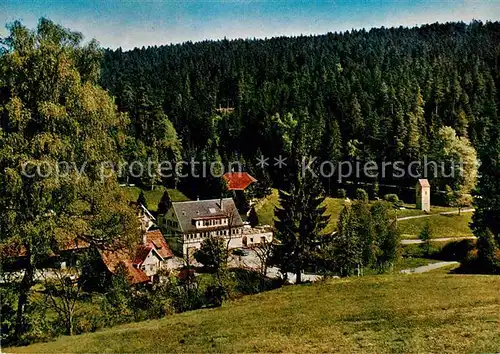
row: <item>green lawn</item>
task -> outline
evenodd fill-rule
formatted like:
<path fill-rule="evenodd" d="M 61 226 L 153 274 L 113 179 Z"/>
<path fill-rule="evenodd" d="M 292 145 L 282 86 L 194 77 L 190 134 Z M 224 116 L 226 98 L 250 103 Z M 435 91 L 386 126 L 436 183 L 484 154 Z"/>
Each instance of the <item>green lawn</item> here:
<path fill-rule="evenodd" d="M 98 332 L 71 337 L 61 337 L 57 341 L 16 348 L 5 348 L 5 352 L 63 353 L 76 352 L 150 352 L 340 352 L 433 352 L 437 353 L 470 352 L 500 352 L 500 277 L 490 276 L 467 276 L 433 273 L 423 274 L 387 276 L 374 276 L 332 280 L 312 285 L 288 286 L 277 290 L 246 297 L 224 304 L 222 308 L 189 312 L 170 316 L 163 319 L 124 325 Z"/>
<path fill-rule="evenodd" d="M 401 209 L 397 212 L 398 217 L 414 216 L 421 215 L 426 215 L 426 214 L 423 210 L 417 209 L 415 204 L 406 204 L 406 203 L 402 206 L 406 209 Z M 444 212 L 456 211 L 458 209 L 454 208 L 441 206 L 432 206 L 431 209 L 430 214 L 438 214 Z"/>
<path fill-rule="evenodd" d="M 144 190 L 144 192 L 147 202 L 149 210 L 153 211 L 157 210 L 158 203 L 164 193 L 165 187 L 157 187 L 152 190 Z M 127 197 L 132 201 L 136 201 L 140 193 L 141 188 L 137 187 L 122 187 L 125 192 Z M 190 200 L 183 193 L 175 189 L 168 189 L 169 194 L 173 202 Z"/>
<path fill-rule="evenodd" d="M 471 220 L 472 213 L 464 213 L 460 216 L 456 215 L 439 215 L 439 213 L 457 210 L 449 207 L 432 206 L 431 211 L 432 217 L 399 221 L 398 224 L 403 238 L 408 239 L 417 238 L 421 231 L 427 221 L 431 222 L 433 230 L 433 237 L 437 238 L 442 237 L 467 237 L 473 235 L 468 225 Z M 274 209 L 278 204 L 278 191 L 274 188 L 271 194 L 257 203 L 256 210 L 261 224 L 273 225 Z M 336 224 L 340 213 L 345 203 L 345 199 L 333 198 L 326 198 L 325 203 L 327 207 L 327 214 L 331 215 L 330 221 L 324 233 L 329 233 L 335 230 Z M 404 204 L 406 209 L 398 210 L 398 217 L 425 215 L 423 211 L 416 209 L 414 204 Z"/>
<path fill-rule="evenodd" d="M 262 200 L 259 201 L 256 207 L 256 210 L 259 217 L 259 221 L 261 224 L 274 225 L 273 219 L 274 217 L 274 209 L 278 204 L 278 190 L 273 189 L 271 194 Z M 334 231 L 339 215 L 345 203 L 344 199 L 334 198 L 326 198 L 325 202 L 327 209 L 326 214 L 331 215 L 330 221 L 326 229 L 325 228 L 325 233 L 330 233 Z"/>
<path fill-rule="evenodd" d="M 407 269 L 416 268 L 422 266 L 428 265 L 428 264 L 440 262 L 439 260 L 429 259 L 430 258 L 410 257 L 401 257 L 394 267 L 394 272 L 399 272 L 400 270 Z"/>
<path fill-rule="evenodd" d="M 427 222 L 429 222 L 431 226 L 433 238 L 452 237 L 468 237 L 473 236 L 472 232 L 469 226 L 473 213 L 464 213 L 460 215 L 433 215 L 427 218 L 419 218 L 415 219 L 398 221 L 398 227 L 403 239 L 413 239 L 418 238 L 421 231 Z"/>
<path fill-rule="evenodd" d="M 273 189 L 271 194 L 266 197 L 258 202 L 256 206 L 256 211 L 258 215 L 259 222 L 264 225 L 274 225 L 273 219 L 274 217 L 274 209 L 278 204 L 278 189 Z"/>

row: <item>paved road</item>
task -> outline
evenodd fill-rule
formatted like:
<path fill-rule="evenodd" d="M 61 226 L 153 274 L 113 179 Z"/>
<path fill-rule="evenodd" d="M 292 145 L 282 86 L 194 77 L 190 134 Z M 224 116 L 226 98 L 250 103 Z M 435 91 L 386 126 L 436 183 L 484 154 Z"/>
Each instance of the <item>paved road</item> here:
<path fill-rule="evenodd" d="M 400 273 L 406 274 L 423 273 L 436 269 L 451 265 L 458 265 L 461 263 L 454 261 L 444 261 L 442 262 L 432 263 L 425 266 L 418 267 L 414 268 L 401 270 Z"/>
<path fill-rule="evenodd" d="M 259 270 L 261 265 L 259 260 L 255 252 L 251 249 L 247 249 L 248 255 L 241 257 L 234 257 L 231 261 L 231 265 L 236 266 L 242 266 Z M 277 267 L 268 267 L 266 275 L 271 278 L 282 278 L 283 276 Z M 306 274 L 302 273 L 302 281 L 309 281 L 313 282 L 321 279 L 322 276 L 314 274 Z M 294 284 L 296 278 L 295 274 L 289 273 L 288 272 L 287 277 L 289 282 Z"/>
<path fill-rule="evenodd" d="M 428 214 L 412 216 L 403 217 L 396 219 L 399 221 L 409 220 L 413 219 L 426 218 L 437 215 L 451 215 L 458 214 L 459 212 L 457 209 L 456 211 L 442 212 L 438 214 Z M 467 208 L 469 209 L 464 209 L 460 212 L 463 213 L 467 213 L 474 212 L 475 209 L 471 208 Z"/>
<path fill-rule="evenodd" d="M 443 242 L 458 241 L 466 239 L 476 239 L 476 237 L 475 236 L 471 236 L 469 237 L 455 237 L 437 238 L 431 239 L 431 242 Z M 401 244 L 405 245 L 410 244 L 421 244 L 425 242 L 419 239 L 403 239 L 402 241 L 401 239 Z"/>

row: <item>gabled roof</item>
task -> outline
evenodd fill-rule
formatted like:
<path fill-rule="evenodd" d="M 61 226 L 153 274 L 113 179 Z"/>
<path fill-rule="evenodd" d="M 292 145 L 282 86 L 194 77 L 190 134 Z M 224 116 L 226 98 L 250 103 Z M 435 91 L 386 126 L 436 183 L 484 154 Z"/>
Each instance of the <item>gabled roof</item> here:
<path fill-rule="evenodd" d="M 144 246 L 141 245 L 137 247 L 134 261 L 133 262 L 134 265 L 139 266 L 141 265 L 148 256 L 153 249 L 152 247 Z"/>
<path fill-rule="evenodd" d="M 419 179 L 418 182 L 421 187 L 430 187 L 430 185 L 427 179 Z"/>
<path fill-rule="evenodd" d="M 199 200 L 195 201 L 173 202 L 172 205 L 181 230 L 184 233 L 197 230 L 193 223 L 193 219 L 220 217 L 227 217 L 228 211 L 234 211 L 233 218 L 232 227 L 239 227 L 244 225 L 232 198 L 223 198 L 222 201 L 223 211 L 220 207 L 221 199 Z"/>
<path fill-rule="evenodd" d="M 172 257 L 173 253 L 166 242 L 160 230 L 154 230 L 145 232 L 145 237 L 146 245 L 141 244 L 136 247 L 135 252 L 124 248 L 113 251 L 100 251 L 103 262 L 111 273 L 115 273 L 116 269 L 120 263 L 124 264 L 130 279 L 133 284 L 148 282 L 150 279 L 140 268 L 140 266 L 152 251 L 158 257 L 163 260 Z"/>
<path fill-rule="evenodd" d="M 229 190 L 244 190 L 252 183 L 257 181 L 256 179 L 246 172 L 229 172 L 225 174 L 224 173 L 223 178 L 226 180 L 228 187 Z"/>
<path fill-rule="evenodd" d="M 129 205 L 138 209 L 138 210 L 142 210 L 147 217 L 152 220 L 156 220 L 155 218 L 147 208 L 142 204 L 137 202 L 132 201 L 128 203 L 130 204 Z"/>
<path fill-rule="evenodd" d="M 164 259 L 169 258 L 173 256 L 173 252 L 169 247 L 161 231 L 159 230 L 152 230 L 146 232 L 146 242 L 149 247 L 154 247 L 158 254 Z"/>
<path fill-rule="evenodd" d="M 123 264 L 128 274 L 131 283 L 135 284 L 148 282 L 150 279 L 143 271 L 135 267 L 134 267 L 132 259 L 133 256 L 129 250 L 125 249 L 119 249 L 121 250 L 109 251 L 100 251 L 103 262 L 107 268 L 111 273 L 116 273 L 119 264 Z"/>
<path fill-rule="evenodd" d="M 49 256 L 53 256 L 58 255 L 58 252 L 69 251 L 75 251 L 85 249 L 89 247 L 89 242 L 76 238 L 74 239 L 70 239 L 66 241 L 63 241 L 56 245 L 55 251 L 50 249 Z M 5 258 L 26 257 L 26 249 L 23 245 L 16 241 L 14 241 L 9 243 L 2 245 L 0 255 Z"/>

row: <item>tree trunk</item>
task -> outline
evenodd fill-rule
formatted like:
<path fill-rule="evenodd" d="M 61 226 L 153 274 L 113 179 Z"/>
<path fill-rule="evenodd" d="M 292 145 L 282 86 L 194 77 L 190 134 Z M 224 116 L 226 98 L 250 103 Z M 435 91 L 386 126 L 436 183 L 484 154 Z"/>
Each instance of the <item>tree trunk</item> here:
<path fill-rule="evenodd" d="M 67 322 L 66 327 L 67 325 L 67 333 L 70 337 L 71 336 L 73 335 L 72 320 L 73 315 L 71 310 L 68 315 Z"/>
<path fill-rule="evenodd" d="M 296 284 L 300 284 L 301 282 L 301 271 L 300 267 L 297 267 L 296 272 Z"/>
<path fill-rule="evenodd" d="M 30 251 L 27 251 L 27 263 L 24 275 L 20 285 L 19 292 L 19 296 L 17 309 L 15 331 L 15 338 L 18 340 L 24 331 L 23 321 L 24 309 L 25 306 L 28 301 L 28 295 L 33 283 L 33 277 L 34 271 L 33 266 L 31 263 Z"/>

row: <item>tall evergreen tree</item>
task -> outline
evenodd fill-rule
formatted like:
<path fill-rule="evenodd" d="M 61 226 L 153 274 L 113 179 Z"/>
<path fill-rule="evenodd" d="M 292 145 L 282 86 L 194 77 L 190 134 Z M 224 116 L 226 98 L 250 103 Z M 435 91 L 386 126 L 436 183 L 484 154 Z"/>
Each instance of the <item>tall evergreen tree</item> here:
<path fill-rule="evenodd" d="M 167 190 L 165 190 L 158 204 L 157 211 L 158 215 L 165 214 L 169 211 L 168 210 L 172 207 L 172 201 L 169 194 Z"/>
<path fill-rule="evenodd" d="M 259 224 L 259 219 L 257 213 L 255 209 L 255 206 L 252 206 L 249 213 L 248 220 L 248 221 L 253 228 Z"/>
<path fill-rule="evenodd" d="M 328 222 L 329 216 L 324 215 L 326 208 L 323 204 L 325 198 L 323 190 L 318 178 L 314 174 L 306 173 L 303 177 L 298 170 L 291 177 L 289 190 L 279 190 L 279 206 L 275 210 L 275 218 L 276 236 L 280 243 L 278 253 L 280 270 L 284 274 L 292 272 L 296 275 L 296 283 L 301 283 L 301 273 L 312 258 L 318 243 L 318 239 Z"/>
<path fill-rule="evenodd" d="M 138 203 L 145 207 L 147 209 L 148 209 L 148 205 L 147 200 L 145 196 L 144 192 L 141 188 L 137 201 L 137 203 Z"/>
<path fill-rule="evenodd" d="M 480 147 L 479 151 L 479 155 L 481 162 L 479 169 L 480 176 L 474 198 L 475 212 L 473 216 L 472 228 L 474 233 L 478 238 L 477 246 L 478 250 L 479 263 L 483 271 L 492 272 L 500 272 L 500 121 L 496 107 L 490 103 L 486 103 L 487 121 L 486 125 L 488 134 L 485 138 L 485 144 Z"/>

